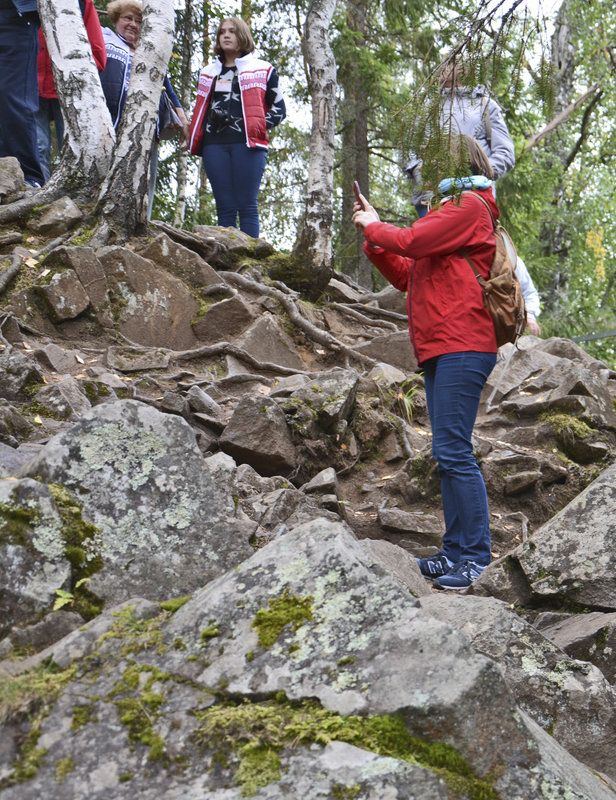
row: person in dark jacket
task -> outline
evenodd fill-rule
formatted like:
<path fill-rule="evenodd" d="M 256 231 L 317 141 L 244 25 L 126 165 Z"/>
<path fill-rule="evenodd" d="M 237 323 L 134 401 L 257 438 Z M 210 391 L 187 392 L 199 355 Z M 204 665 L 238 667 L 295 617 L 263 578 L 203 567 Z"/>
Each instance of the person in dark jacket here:
<path fill-rule="evenodd" d="M 64 124 L 59 100 L 56 92 L 48 49 L 42 30 L 39 30 L 38 76 L 39 96 L 39 107 L 36 117 L 39 158 L 45 181 L 49 181 L 50 175 L 51 133 L 49 124 L 54 123 L 58 152 L 62 149 L 64 134 Z M 97 68 L 101 72 L 105 69 L 107 57 L 106 50 L 99 18 L 92 0 L 78 0 L 88 38 Z"/>
<path fill-rule="evenodd" d="M 107 7 L 107 13 L 114 26 L 114 30 L 103 28 L 103 32 L 107 55 L 107 66 L 101 74 L 101 81 L 107 105 L 109 109 L 114 127 L 117 128 L 126 101 L 133 57 L 138 42 L 142 20 L 142 3 L 135 0 L 113 0 Z M 167 93 L 183 126 L 181 132 L 181 146 L 186 145 L 188 141 L 189 125 L 183 109 L 167 75 L 162 87 Z M 152 151 L 150 166 L 148 200 L 148 213 L 151 214 L 156 180 L 158 157 L 158 121 L 157 134 Z M 164 105 L 162 93 L 159 108 L 159 119 Z"/>
<path fill-rule="evenodd" d="M 41 186 L 44 181 L 38 154 L 35 117 L 38 106 L 37 55 L 38 49 L 38 29 L 39 23 L 36 0 L 0 0 L 0 157 L 12 156 L 18 159 L 24 174 L 25 184 L 32 186 Z"/>
<path fill-rule="evenodd" d="M 433 435 L 432 451 L 439 467 L 445 527 L 441 551 L 432 557 L 417 559 L 423 575 L 433 578 L 436 588 L 457 589 L 468 587 L 492 559 L 487 496 L 484 481 L 474 456 L 471 438 L 483 387 L 496 361 L 497 345 L 492 319 L 483 304 L 482 290 L 460 249 L 466 248 L 483 277 L 488 278 L 495 251 L 495 241 L 490 213 L 476 192 L 480 193 L 496 218 L 500 215 L 491 189 L 493 171 L 479 143 L 467 136 L 453 137 L 453 143 L 468 164 L 468 177 L 443 181 L 439 187 L 439 194 L 449 196 L 410 227 L 402 229 L 379 221 L 378 214 L 364 199 L 366 210 L 355 204 L 354 225 L 364 230 L 366 254 L 383 275 L 399 290 L 406 292 L 410 335 L 418 363 L 424 374 L 427 403 Z"/>

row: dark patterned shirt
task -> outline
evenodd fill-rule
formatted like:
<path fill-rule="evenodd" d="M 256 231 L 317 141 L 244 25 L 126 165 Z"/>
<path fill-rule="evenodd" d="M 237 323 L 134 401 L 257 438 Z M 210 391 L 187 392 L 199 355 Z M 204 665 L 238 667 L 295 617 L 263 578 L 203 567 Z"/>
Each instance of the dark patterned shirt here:
<path fill-rule="evenodd" d="M 211 144 L 246 143 L 246 136 L 242 110 L 237 66 L 228 67 L 223 66 L 221 74 L 217 78 L 213 88 L 207 113 L 204 120 L 204 145 Z M 265 99 L 269 109 L 266 113 L 266 126 L 268 130 L 279 124 L 286 117 L 286 109 L 282 93 L 279 87 L 279 78 L 276 70 L 272 68 L 267 84 Z"/>

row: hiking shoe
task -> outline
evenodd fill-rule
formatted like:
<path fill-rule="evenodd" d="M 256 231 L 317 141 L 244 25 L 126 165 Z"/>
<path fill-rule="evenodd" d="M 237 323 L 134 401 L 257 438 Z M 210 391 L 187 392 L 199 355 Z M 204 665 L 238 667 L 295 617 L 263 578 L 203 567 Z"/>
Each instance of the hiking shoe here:
<path fill-rule="evenodd" d="M 422 575 L 432 578 L 437 578 L 444 575 L 450 571 L 454 564 L 445 556 L 445 554 L 441 551 L 434 555 L 426 558 L 415 558 Z"/>
<path fill-rule="evenodd" d="M 447 589 L 458 590 L 468 588 L 486 567 L 469 560 L 464 560 L 453 565 L 449 571 L 433 581 L 434 587 L 438 589 Z"/>

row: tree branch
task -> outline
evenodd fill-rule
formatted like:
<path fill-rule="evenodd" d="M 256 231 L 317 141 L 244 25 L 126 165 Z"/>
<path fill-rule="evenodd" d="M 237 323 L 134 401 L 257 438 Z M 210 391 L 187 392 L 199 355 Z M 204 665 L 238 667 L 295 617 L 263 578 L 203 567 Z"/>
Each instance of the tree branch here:
<path fill-rule="evenodd" d="M 561 125 L 568 120 L 571 115 L 590 97 L 598 91 L 602 82 L 597 82 L 576 100 L 571 103 L 561 111 L 537 133 L 530 136 L 526 144 L 525 151 L 527 152 L 548 136 Z"/>

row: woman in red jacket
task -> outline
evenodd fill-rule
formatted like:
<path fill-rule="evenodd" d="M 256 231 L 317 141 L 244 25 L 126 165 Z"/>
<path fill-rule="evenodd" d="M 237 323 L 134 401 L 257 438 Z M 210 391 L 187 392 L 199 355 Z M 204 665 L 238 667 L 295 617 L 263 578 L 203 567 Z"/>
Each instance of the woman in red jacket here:
<path fill-rule="evenodd" d="M 482 389 L 496 361 L 497 347 L 492 319 L 483 305 L 481 288 L 460 249 L 466 248 L 483 276 L 488 277 L 495 250 L 495 240 L 489 211 L 475 192 L 480 192 L 496 218 L 500 215 L 491 188 L 493 173 L 484 151 L 473 138 L 457 136 L 454 145 L 468 163 L 468 178 L 442 180 L 438 192 L 449 197 L 410 227 L 402 229 L 380 222 L 376 211 L 364 200 L 366 211 L 355 205 L 354 224 L 364 231 L 366 254 L 383 275 L 399 290 L 406 292 L 410 334 L 418 363 L 424 373 L 427 402 L 433 435 L 432 452 L 439 466 L 445 527 L 441 551 L 434 556 L 417 560 L 421 573 L 433 579 L 436 588 L 461 589 L 469 586 L 491 560 L 489 516 L 485 483 L 473 454 L 471 438 Z"/>

